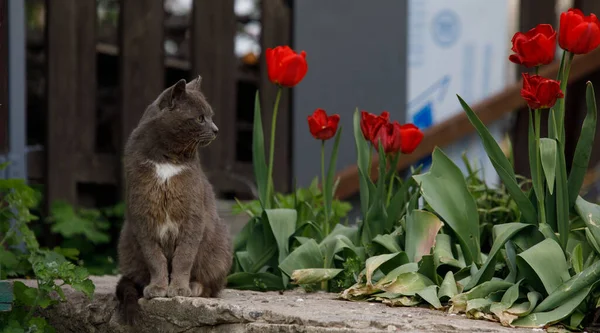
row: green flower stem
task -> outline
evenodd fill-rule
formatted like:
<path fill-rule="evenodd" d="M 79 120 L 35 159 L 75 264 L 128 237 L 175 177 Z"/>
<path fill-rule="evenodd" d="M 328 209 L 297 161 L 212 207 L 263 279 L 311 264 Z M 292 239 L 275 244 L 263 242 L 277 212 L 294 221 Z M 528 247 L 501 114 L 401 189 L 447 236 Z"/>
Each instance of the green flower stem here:
<path fill-rule="evenodd" d="M 267 178 L 268 183 L 266 196 L 265 200 L 270 202 L 274 186 L 272 176 L 273 171 L 274 149 L 276 126 L 278 108 L 283 88 L 282 86 L 279 86 L 274 106 L 271 125 L 271 135 L 269 145 L 270 143 L 269 156 L 268 173 Z"/>
<path fill-rule="evenodd" d="M 544 178 L 543 173 L 541 162 L 540 147 L 541 123 L 541 119 L 542 115 L 540 109 L 536 109 L 534 114 L 535 118 L 535 150 L 537 162 L 536 164 L 537 172 L 537 181 L 541 189 L 544 189 L 543 182 Z M 538 210 L 540 217 L 540 222 L 546 224 L 545 200 L 545 196 L 542 192 L 537 198 L 538 206 Z"/>
<path fill-rule="evenodd" d="M 325 202 L 325 191 L 328 190 L 325 185 L 326 184 L 325 171 L 325 140 L 321 140 L 321 167 L 322 187 L 324 203 L 325 220 L 323 226 L 323 237 L 327 237 L 329 234 L 329 215 L 328 208 Z M 328 281 L 321 281 L 321 290 L 328 291 Z M 325 258 L 324 263 L 324 268 L 328 268 L 327 258 Z"/>
<path fill-rule="evenodd" d="M 23 321 L 23 324 L 27 325 L 27 324 L 32 317 L 37 307 L 41 297 L 42 291 L 40 288 L 41 283 L 39 279 L 37 279 L 37 285 L 38 285 L 36 297 L 28 312 Z"/>
<path fill-rule="evenodd" d="M 392 196 L 393 188 L 395 177 L 395 173 L 398 162 L 401 152 L 397 152 L 392 158 L 390 155 L 388 162 L 389 162 L 389 166 L 388 171 L 390 173 L 388 190 L 386 203 L 386 207 L 388 207 L 390 203 Z"/>
<path fill-rule="evenodd" d="M 325 198 L 325 195 L 324 190 L 330 190 L 326 188 L 325 183 L 326 185 L 325 170 L 325 139 L 320 142 L 322 143 L 321 148 L 321 168 L 322 184 L 323 198 Z M 324 237 L 326 237 L 329 233 L 329 214 L 327 204 L 326 206 L 324 201 L 324 203 L 325 221 L 323 230 L 324 232 Z"/>
<path fill-rule="evenodd" d="M 567 92 L 568 80 L 573 59 L 574 53 L 568 52 L 567 60 L 564 66 L 560 84 L 561 90 L 565 96 L 558 100 L 558 108 L 556 109 L 558 112 L 558 120 L 556 124 L 559 128 L 559 132 L 557 135 L 559 139 L 560 143 L 564 145 L 565 135 L 564 121 L 565 115 L 565 104 Z"/>
<path fill-rule="evenodd" d="M 371 168 L 372 160 L 372 155 L 373 151 L 370 145 L 368 144 L 369 149 L 368 164 L 368 178 L 371 179 L 371 172 L 372 166 Z"/>

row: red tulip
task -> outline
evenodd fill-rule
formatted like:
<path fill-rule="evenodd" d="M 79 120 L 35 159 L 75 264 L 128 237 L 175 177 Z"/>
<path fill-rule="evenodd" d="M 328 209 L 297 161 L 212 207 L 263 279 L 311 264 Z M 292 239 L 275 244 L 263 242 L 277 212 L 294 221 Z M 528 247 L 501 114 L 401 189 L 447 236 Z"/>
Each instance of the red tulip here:
<path fill-rule="evenodd" d="M 539 25 L 525 33 L 517 32 L 512 39 L 512 51 L 516 53 L 509 56 L 509 60 L 514 63 L 528 67 L 532 67 L 549 64 L 553 61 L 556 49 L 556 33 L 550 24 L 540 24 Z"/>
<path fill-rule="evenodd" d="M 409 154 L 413 152 L 418 146 L 421 142 L 423 138 L 424 134 L 419 130 L 419 128 L 412 124 L 405 124 L 403 125 L 399 125 L 401 152 L 404 154 Z"/>
<path fill-rule="evenodd" d="M 559 40 L 560 47 L 574 54 L 584 54 L 593 50 L 600 45 L 600 23 L 595 14 L 591 14 L 585 17 L 580 9 L 570 9 L 566 12 L 563 12 L 560 17 Z"/>
<path fill-rule="evenodd" d="M 270 81 L 276 84 L 287 87 L 292 87 L 298 84 L 303 79 L 307 72 L 306 53 L 303 51 L 298 54 L 288 46 L 278 46 L 274 48 L 268 48 L 266 51 L 266 61 L 268 69 L 268 74 Z"/>
<path fill-rule="evenodd" d="M 560 88 L 560 82 L 537 75 L 530 75 L 527 73 L 523 73 L 523 87 L 521 90 L 521 95 L 527 102 L 531 109 L 540 109 L 549 108 L 553 106 L 558 98 L 563 98 L 564 95 Z"/>
<path fill-rule="evenodd" d="M 379 116 L 365 111 L 361 111 L 361 123 L 360 121 L 361 130 L 365 139 L 366 140 L 372 142 L 377 133 L 381 127 L 389 122 L 389 112 L 383 111 Z"/>
<path fill-rule="evenodd" d="M 374 146 L 378 149 L 380 140 L 381 142 L 385 153 L 388 154 L 397 152 L 401 150 L 401 135 L 400 130 L 401 126 L 395 121 L 392 123 L 387 123 L 381 126 L 375 136 L 371 141 Z"/>
<path fill-rule="evenodd" d="M 336 133 L 340 117 L 337 113 L 328 117 L 326 113 L 323 109 L 316 109 L 312 115 L 307 117 L 310 132 L 315 139 L 323 140 L 327 140 L 333 137 Z"/>

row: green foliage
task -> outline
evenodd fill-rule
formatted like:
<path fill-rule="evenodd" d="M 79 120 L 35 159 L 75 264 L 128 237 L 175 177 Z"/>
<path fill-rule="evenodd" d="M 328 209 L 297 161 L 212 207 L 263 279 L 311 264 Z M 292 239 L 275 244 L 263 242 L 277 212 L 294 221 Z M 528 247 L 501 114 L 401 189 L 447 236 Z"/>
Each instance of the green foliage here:
<path fill-rule="evenodd" d="M 14 300 L 11 312 L 0 312 L 0 332 L 54 332 L 53 328 L 43 318 L 35 316 L 35 312 L 38 307 L 45 308 L 60 301 L 50 296 L 55 291 L 63 301 L 64 295 L 60 286 L 68 285 L 90 297 L 94 294 L 94 285 L 88 278 L 88 271 L 84 268 L 74 264 L 69 260 L 77 260 L 78 250 L 57 248 L 51 250 L 40 247 L 34 234 L 29 227 L 28 223 L 37 219 L 30 211 L 38 204 L 39 195 L 21 179 L 0 179 L 0 196 L 2 200 L 0 207 L 0 279 L 5 279 L 9 277 L 32 277 L 36 282 L 37 287 L 30 287 L 21 282 L 15 282 L 13 286 Z M 57 280 L 62 282 L 57 285 Z"/>
<path fill-rule="evenodd" d="M 57 201 L 52 204 L 51 211 L 51 217 L 47 220 L 52 224 L 51 231 L 61 235 L 66 238 L 72 238 L 76 236 L 82 236 L 94 244 L 106 243 L 111 239 L 106 231 L 110 226 L 109 222 L 103 219 L 99 210 L 85 209 L 81 209 L 77 213 L 72 206 L 65 202 Z"/>
<path fill-rule="evenodd" d="M 298 188 L 291 194 L 286 194 L 276 193 L 274 199 L 274 208 L 288 209 L 292 209 L 296 210 L 298 216 L 299 224 L 302 225 L 308 222 L 320 221 L 324 218 L 325 210 L 323 193 L 319 187 L 319 180 L 315 177 L 308 188 Z M 242 203 L 238 201 L 231 211 L 235 214 L 240 214 L 245 213 L 251 217 L 261 216 L 263 210 L 259 200 L 255 200 Z M 330 219 L 334 225 L 343 222 L 347 222 L 344 219 L 353 207 L 349 203 L 337 200 L 332 200 L 332 212 Z"/>
<path fill-rule="evenodd" d="M 64 202 L 58 201 L 52 204 L 50 214 L 45 221 L 51 225 L 50 232 L 60 235 L 62 240 L 60 244 L 61 248 L 72 249 L 78 249 L 80 254 L 77 259 L 71 258 L 87 268 L 94 275 L 117 274 L 116 261 L 116 237 L 112 237 L 123 220 L 125 206 L 123 203 L 99 209 L 76 208 Z M 67 257 L 71 254 L 67 252 L 62 254 Z"/>
<path fill-rule="evenodd" d="M 403 180 L 395 171 L 401 154 L 385 154 L 381 145 L 372 148 L 362 135 L 360 113 L 356 110 L 353 117 L 353 131 L 356 146 L 360 193 L 360 217 L 356 225 L 341 224 L 350 209 L 349 205 L 333 200 L 335 191 L 334 177 L 335 159 L 341 131 L 337 134 L 327 176 L 322 156 L 323 196 L 315 180 L 308 189 L 298 189 L 289 195 L 269 195 L 259 103 L 255 106 L 254 160 L 255 174 L 259 189 L 259 201 L 238 204 L 237 212 L 247 212 L 251 219 L 235 240 L 235 263 L 228 281 L 230 287 L 257 290 L 281 290 L 298 284 L 307 290 L 341 291 L 342 299 L 376 301 L 395 306 L 411 306 L 427 304 L 436 309 L 447 307 L 451 313 L 464 313 L 470 318 L 495 320 L 506 326 L 541 327 L 558 324 L 572 330 L 582 329 L 592 313 L 600 309 L 600 293 L 597 289 L 600 278 L 600 206 L 586 201 L 578 196 L 587 170 L 596 130 L 597 112 L 593 86 L 588 81 L 586 95 L 587 111 L 569 174 L 565 157 L 564 97 L 548 113 L 548 138 L 541 137 L 542 110 L 530 110 L 528 149 L 532 179 L 528 180 L 515 173 L 512 151 L 506 156 L 483 122 L 464 100 L 458 97 L 467 117 L 475 129 L 491 162 L 501 181 L 496 187 L 488 186 L 474 166 L 464 157 L 467 176 L 437 147 L 432 154 L 433 164 L 428 172 L 421 174 L 419 167 Z M 557 77 L 564 93 L 573 56 L 565 51 Z M 380 162 L 376 172 L 371 172 L 373 149 Z"/>
<path fill-rule="evenodd" d="M 360 190 L 364 201 L 361 205 L 363 219 L 356 225 L 348 226 L 347 215 L 351 209 L 350 204 L 333 199 L 337 185 L 334 181 L 336 153 L 341 135 L 341 128 L 336 136 L 327 174 L 323 183 L 323 192 L 319 187 L 317 177 L 307 189 L 297 189 L 290 195 L 277 194 L 272 197 L 246 203 L 238 202 L 235 213 L 245 212 L 252 218 L 234 240 L 235 255 L 231 274 L 228 278 L 229 287 L 246 289 L 275 290 L 300 285 L 311 290 L 317 289 L 335 291 L 348 287 L 356 282 L 368 256 L 386 253 L 391 249 L 398 249 L 405 244 L 405 234 L 411 235 L 407 245 L 412 257 L 429 255 L 425 248 L 430 247 L 442 225 L 438 217 L 428 212 L 416 212 L 409 217 L 408 213 L 415 209 L 420 196 L 417 183 L 410 177 L 401 180 L 393 166 L 397 164 L 398 156 L 386 156 L 381 145 L 378 152 L 380 157 L 379 177 L 375 184 L 361 170 L 361 184 L 368 184 Z M 354 132 L 359 158 L 359 169 L 365 170 L 369 167 L 362 160 L 369 157 L 370 148 L 364 140 L 360 129 L 358 111 L 355 114 Z M 263 150 L 260 134 L 255 134 L 255 161 L 262 160 Z M 262 168 L 255 163 L 255 174 L 259 184 L 262 180 Z M 255 131 L 261 131 L 261 126 L 255 120 Z M 408 226 L 401 226 L 405 219 Z M 274 209 L 264 209 L 267 205 Z"/>
<path fill-rule="evenodd" d="M 483 223 L 474 218 L 455 219 L 449 230 L 442 228 L 441 232 L 450 231 L 449 234 L 437 234 L 434 242 L 422 235 L 419 250 L 433 255 L 413 256 L 414 238 L 424 234 L 422 230 L 427 228 L 427 222 L 409 223 L 410 219 L 418 210 L 410 214 L 404 224 L 406 237 L 404 251 L 388 247 L 388 253 L 366 259 L 366 268 L 353 286 L 343 291 L 341 297 L 346 299 L 380 301 L 387 304 L 408 306 L 425 303 L 437 308 L 448 303 L 451 313 L 464 313 L 471 318 L 485 318 L 499 321 L 504 325 L 527 327 L 540 327 L 560 323 L 572 329 L 580 329 L 584 323 L 582 314 L 593 312 L 600 297 L 592 292 L 600 278 L 600 260 L 592 259 L 585 265 L 583 257 L 589 257 L 592 246 L 585 243 L 586 235 L 595 242 L 599 243 L 600 207 L 578 197 L 576 207 L 583 229 L 572 230 L 571 247 L 579 249 L 572 254 L 580 253 L 579 258 L 571 261 L 565 256 L 560 245 L 554 237 L 546 238 L 541 230 L 534 224 L 502 221 L 494 224 L 491 233 L 492 247 L 488 253 L 481 252 L 482 264 L 467 264 L 464 242 L 457 234 L 470 235 L 466 229 L 458 232 L 473 223 Z M 452 203 L 461 204 L 462 215 L 467 208 L 472 213 L 473 209 L 464 205 L 480 195 L 478 191 L 465 191 L 465 180 L 457 176 L 455 165 L 437 149 L 433 155 L 433 164 L 429 172 L 415 177 L 422 186 L 423 198 L 428 201 L 426 207 L 436 210 L 445 222 L 449 223 L 458 212 L 452 213 Z M 451 200 L 445 195 L 447 190 L 458 198 Z M 507 195 L 501 188 L 495 193 L 500 197 Z M 400 259 L 404 253 L 408 253 L 407 260 Z M 508 210 L 508 216 L 514 216 L 514 212 Z M 428 236 L 435 235 L 434 228 Z M 481 200 L 474 200 L 478 203 L 486 203 Z"/>

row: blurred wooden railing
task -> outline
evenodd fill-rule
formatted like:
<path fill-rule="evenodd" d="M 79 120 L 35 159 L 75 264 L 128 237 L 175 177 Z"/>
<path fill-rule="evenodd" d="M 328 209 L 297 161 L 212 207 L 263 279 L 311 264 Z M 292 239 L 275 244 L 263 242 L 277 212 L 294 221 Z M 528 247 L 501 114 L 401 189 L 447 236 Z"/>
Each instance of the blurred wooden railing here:
<path fill-rule="evenodd" d="M 451 118 L 432 127 L 426 131 L 422 143 L 411 155 L 403 155 L 397 166 L 397 170 L 403 170 L 431 153 L 436 146 L 444 147 L 476 131 L 463 111 Z M 471 106 L 485 125 L 490 124 L 507 114 L 518 110 L 526 105 L 520 94 L 522 82 L 520 79 L 517 83 L 509 86 L 499 93 L 477 104 Z M 585 79 L 590 74 L 600 69 L 600 48 L 589 54 L 575 57 L 573 61 L 569 79 L 569 84 Z M 335 196 L 340 199 L 347 199 L 359 191 L 359 175 L 357 166 L 353 165 L 341 171 L 336 175 L 341 179 Z M 560 64 L 556 63 L 545 67 L 540 70 L 540 75 L 550 78 L 555 78 Z M 378 158 L 374 157 L 372 162 L 371 177 L 375 181 L 378 176 L 377 172 L 379 163 Z M 457 99 L 456 106 L 460 107 Z"/>

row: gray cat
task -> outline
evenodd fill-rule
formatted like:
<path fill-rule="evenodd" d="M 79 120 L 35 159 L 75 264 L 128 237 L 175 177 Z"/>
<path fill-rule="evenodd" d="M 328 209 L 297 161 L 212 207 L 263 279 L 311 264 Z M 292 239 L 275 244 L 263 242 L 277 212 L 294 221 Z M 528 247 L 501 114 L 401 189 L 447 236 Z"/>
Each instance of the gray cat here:
<path fill-rule="evenodd" d="M 212 122 L 213 111 L 200 90 L 201 77 L 187 83 L 183 79 L 164 91 L 146 110 L 136 129 L 132 132 L 125 147 L 124 160 L 127 211 L 119 242 L 119 267 L 122 277 L 118 283 L 116 293 L 119 301 L 122 318 L 127 324 L 134 324 L 139 312 L 138 300 L 142 295 L 146 298 L 184 296 L 201 297 L 216 297 L 226 284 L 226 278 L 232 263 L 232 246 L 228 228 L 218 216 L 214 191 L 201 167 L 198 154 L 198 147 L 206 146 L 215 139 L 219 128 Z"/>

